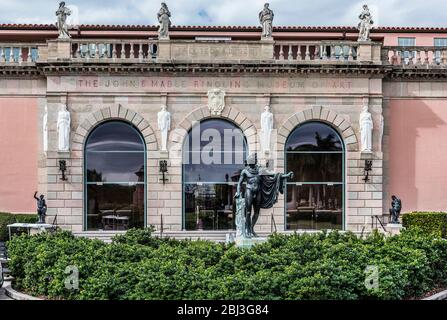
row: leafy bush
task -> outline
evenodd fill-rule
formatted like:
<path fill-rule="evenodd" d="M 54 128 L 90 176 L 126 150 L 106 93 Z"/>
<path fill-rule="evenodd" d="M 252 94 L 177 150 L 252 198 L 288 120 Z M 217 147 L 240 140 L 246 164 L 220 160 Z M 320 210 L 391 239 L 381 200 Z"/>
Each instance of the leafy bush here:
<path fill-rule="evenodd" d="M 33 223 L 37 222 L 37 215 L 14 214 L 6 213 L 1 213 L 0 211 L 0 241 L 7 241 L 9 236 L 8 231 L 7 225 L 9 225 L 15 223 Z"/>
<path fill-rule="evenodd" d="M 205 241 L 181 241 L 151 237 L 152 230 L 143 230 L 133 230 L 114 238 L 111 244 L 75 237 L 69 232 L 31 236 L 24 235 L 16 236 L 8 244 L 11 271 L 16 280 L 15 286 L 32 294 L 57 299 L 251 299 L 400 299 L 421 295 L 439 285 L 447 285 L 447 241 L 424 233 L 417 229 L 404 231 L 401 235 L 387 238 L 375 232 L 366 239 L 361 239 L 352 233 L 324 232 L 316 234 L 272 235 L 267 242 L 248 249 Z M 67 266 L 76 266 L 79 271 L 79 290 L 66 290 L 65 283 Z M 365 286 L 366 266 L 377 266 L 379 271 L 378 287 L 369 289 Z"/>
<path fill-rule="evenodd" d="M 433 234 L 439 237 L 447 238 L 447 213 L 441 212 L 411 212 L 403 215 L 403 226 L 410 228 L 416 227 L 427 233 Z"/>

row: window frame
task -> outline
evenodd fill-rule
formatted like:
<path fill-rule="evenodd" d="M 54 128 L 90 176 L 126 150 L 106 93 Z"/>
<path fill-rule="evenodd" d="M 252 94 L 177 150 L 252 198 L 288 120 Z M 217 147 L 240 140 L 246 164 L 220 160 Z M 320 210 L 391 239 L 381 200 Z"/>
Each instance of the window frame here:
<path fill-rule="evenodd" d="M 284 167 L 286 172 L 288 172 L 288 159 L 287 155 L 295 153 L 295 154 L 304 153 L 310 154 L 315 153 L 334 153 L 342 155 L 342 162 L 341 166 L 342 182 L 320 182 L 316 181 L 306 182 L 286 182 L 284 190 L 284 231 L 297 231 L 302 229 L 289 229 L 287 227 L 287 194 L 288 186 L 322 185 L 332 186 L 341 185 L 342 187 L 342 219 L 341 230 L 345 231 L 347 226 L 346 217 L 346 204 L 347 200 L 346 189 L 346 147 L 342 136 L 337 129 L 325 122 L 313 120 L 301 123 L 291 130 L 284 145 Z M 292 137 L 296 130 L 299 130 L 303 126 L 307 124 L 312 124 L 312 123 L 328 127 L 335 133 L 340 142 L 342 151 L 288 151 L 287 148 L 289 140 Z M 317 229 L 303 229 L 304 230 L 319 230 Z"/>
<path fill-rule="evenodd" d="M 182 178 L 181 184 L 182 196 L 182 231 L 200 231 L 196 229 L 190 230 L 186 228 L 186 198 L 185 185 L 196 185 L 200 186 L 207 185 L 226 185 L 229 187 L 233 187 L 237 185 L 237 182 L 229 181 L 230 182 L 208 181 L 186 181 L 185 177 L 184 160 L 184 156 L 187 152 L 188 155 L 193 152 L 202 152 L 202 145 L 200 151 L 196 150 L 192 150 L 192 145 L 188 143 L 189 150 L 184 150 L 185 142 L 189 139 L 193 129 L 194 124 L 188 131 L 183 140 L 182 145 L 182 162 L 181 166 Z M 233 129 L 238 129 L 243 137 L 244 145 L 244 149 L 243 153 L 249 154 L 249 145 L 246 137 L 242 129 L 235 123 L 227 119 L 217 118 L 208 118 L 197 121 L 200 125 L 205 122 L 218 121 L 224 122 L 233 126 Z M 220 229 L 205 229 L 202 231 L 219 231 Z M 233 149 L 230 153 L 235 154 L 234 146 L 232 144 Z M 234 229 L 221 229 L 223 230 L 236 230 Z M 225 150 L 222 152 L 230 152 Z"/>
<path fill-rule="evenodd" d="M 143 136 L 139 129 L 132 124 L 121 119 L 111 119 L 113 120 L 104 121 L 98 124 L 90 131 L 85 140 L 83 152 L 83 195 L 84 199 L 83 204 L 84 204 L 83 217 L 83 231 L 102 231 L 100 230 L 88 230 L 88 186 L 93 185 L 102 186 L 106 184 L 127 184 L 130 186 L 144 185 L 144 197 L 143 228 L 147 227 L 147 216 L 148 212 L 147 207 L 147 178 L 148 174 L 147 159 L 147 147 Z M 144 182 L 121 182 L 116 181 L 98 182 L 89 182 L 87 172 L 88 154 L 89 152 L 102 153 L 139 153 L 143 154 L 144 162 Z M 143 151 L 88 151 L 87 149 L 89 140 L 92 134 L 103 125 L 114 122 L 126 125 L 134 131 L 140 139 L 143 146 Z"/>

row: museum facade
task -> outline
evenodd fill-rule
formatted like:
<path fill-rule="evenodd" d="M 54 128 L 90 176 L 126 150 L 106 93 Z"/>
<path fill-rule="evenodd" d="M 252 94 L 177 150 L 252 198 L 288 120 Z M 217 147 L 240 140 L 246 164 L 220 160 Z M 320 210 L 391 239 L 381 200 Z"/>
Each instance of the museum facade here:
<path fill-rule="evenodd" d="M 259 27 L 171 26 L 168 37 L 160 38 L 156 26 L 116 26 L 82 25 L 69 31 L 71 38 L 58 39 L 58 29 L 51 25 L 13 25 L 0 25 L 0 211 L 19 213 L 35 212 L 34 191 L 47 196 L 47 221 L 78 233 L 117 231 L 153 225 L 157 231 L 176 236 L 196 234 L 223 237 L 235 228 L 234 198 L 240 173 L 248 154 L 256 153 L 259 164 L 277 172 L 294 172 L 294 178 L 287 180 L 284 192 L 272 209 L 262 210 L 256 228 L 257 232 L 336 229 L 360 232 L 372 229 L 388 215 L 391 195 L 396 195 L 402 200 L 404 212 L 419 210 L 443 211 L 447 206 L 447 174 L 444 169 L 447 146 L 444 137 L 447 133 L 447 28 L 373 28 L 369 41 L 358 41 L 359 31 L 351 27 L 273 27 L 271 38 L 262 37 Z"/>

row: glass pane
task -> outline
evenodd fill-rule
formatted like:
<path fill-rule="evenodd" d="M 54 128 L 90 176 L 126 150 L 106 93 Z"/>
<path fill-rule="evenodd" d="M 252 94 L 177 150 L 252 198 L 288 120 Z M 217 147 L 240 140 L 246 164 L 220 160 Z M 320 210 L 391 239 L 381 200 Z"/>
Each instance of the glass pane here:
<path fill-rule="evenodd" d="M 415 46 L 415 38 L 409 37 L 399 37 L 398 40 L 398 46 L 411 46 L 409 47 Z"/>
<path fill-rule="evenodd" d="M 309 122 L 297 127 L 291 134 L 288 139 L 286 146 L 286 151 L 343 151 L 342 143 L 336 131 L 329 126 L 322 123 L 314 122 Z"/>
<path fill-rule="evenodd" d="M 294 176 L 293 180 L 288 180 L 295 182 L 343 182 L 342 164 L 343 154 L 341 153 L 287 153 L 287 172 L 292 171 L 294 172 Z"/>
<path fill-rule="evenodd" d="M 185 153 L 184 158 L 184 164 L 187 159 L 188 163 L 183 165 L 184 179 L 185 182 L 237 182 L 239 178 L 240 172 L 245 166 L 244 161 L 246 158 L 246 152 L 230 152 L 222 153 L 218 152 L 214 153 L 201 152 L 193 152 L 191 153 Z"/>
<path fill-rule="evenodd" d="M 144 152 L 135 152 L 131 153 L 123 152 L 87 152 L 86 154 L 87 182 L 144 182 L 144 172 L 145 156 Z"/>
<path fill-rule="evenodd" d="M 121 184 L 106 184 L 101 186 L 93 185 L 87 185 L 87 230 L 126 230 L 130 228 L 144 228 L 144 202 L 145 198 L 144 185 L 142 184 L 132 186 Z"/>
<path fill-rule="evenodd" d="M 131 126 L 125 123 L 117 121 L 112 121 L 103 124 L 96 128 L 89 137 L 87 142 L 86 149 L 88 151 L 143 151 L 145 150 L 143 141 L 138 132 Z"/>
<path fill-rule="evenodd" d="M 233 204 L 234 196 L 236 192 L 236 186 L 232 186 L 224 184 L 205 184 L 201 185 L 195 184 L 184 184 L 185 204 L 185 230 L 235 230 L 235 208 Z"/>
<path fill-rule="evenodd" d="M 326 185 L 305 185 L 301 186 L 291 185 L 287 185 L 286 212 L 287 230 L 308 229 L 320 230 L 325 229 L 343 229 L 342 215 L 343 207 L 342 195 L 343 191 L 342 185 L 336 185 L 332 186 Z"/>
<path fill-rule="evenodd" d="M 245 137 L 240 129 L 230 122 L 222 120 L 210 119 L 212 120 L 206 120 L 199 123 L 190 131 L 182 150 L 199 151 L 206 147 L 210 148 L 213 147 L 215 151 L 230 151 L 234 150 L 239 151 L 243 151 L 246 147 Z"/>
<path fill-rule="evenodd" d="M 435 38 L 434 41 L 434 45 L 438 47 L 443 47 L 447 46 L 447 38 Z"/>

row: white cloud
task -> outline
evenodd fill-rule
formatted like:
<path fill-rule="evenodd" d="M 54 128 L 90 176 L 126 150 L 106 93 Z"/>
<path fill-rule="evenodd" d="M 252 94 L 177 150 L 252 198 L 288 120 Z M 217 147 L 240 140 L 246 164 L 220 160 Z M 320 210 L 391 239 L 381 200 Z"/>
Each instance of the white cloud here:
<path fill-rule="evenodd" d="M 275 12 L 274 25 L 296 25 L 323 26 L 332 25 L 353 26 L 357 24 L 359 13 L 364 2 L 368 3 L 373 14 L 376 25 L 387 26 L 447 26 L 446 18 L 447 2 L 442 0 L 375 0 L 365 1 L 339 0 L 335 1 L 331 0 L 298 1 L 294 0 L 270 0 L 270 6 Z M 258 25 L 258 13 L 262 8 L 265 0 L 193 0 L 166 0 L 172 14 L 172 21 L 176 25 Z M 161 1 L 146 0 L 110 0 L 106 1 L 92 0 L 67 0 L 67 5 L 73 5 L 79 7 L 79 19 L 81 24 L 157 24 L 156 14 L 159 9 Z M 17 0 L 0 0 L 0 23 L 54 23 L 58 0 L 35 0 L 31 1 Z"/>

